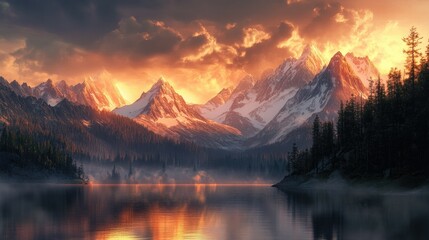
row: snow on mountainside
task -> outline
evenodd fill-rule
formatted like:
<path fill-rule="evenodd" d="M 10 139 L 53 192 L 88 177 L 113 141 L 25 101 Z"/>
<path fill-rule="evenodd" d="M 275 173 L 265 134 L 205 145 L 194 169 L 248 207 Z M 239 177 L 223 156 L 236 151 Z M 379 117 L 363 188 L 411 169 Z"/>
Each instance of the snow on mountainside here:
<path fill-rule="evenodd" d="M 375 81 L 380 75 L 380 74 L 378 70 L 367 56 L 365 57 L 357 57 L 352 53 L 347 53 L 345 57 L 349 65 L 353 70 L 355 74 L 359 77 L 366 88 L 369 88 L 370 79 L 374 80 Z"/>
<path fill-rule="evenodd" d="M 161 78 L 152 87 L 148 92 L 142 94 L 139 99 L 133 103 L 114 110 L 114 113 L 128 117 L 145 126 L 154 132 L 174 139 L 190 141 L 204 146 L 222 148 L 237 148 L 241 142 L 241 135 L 240 131 L 232 127 L 220 124 L 205 118 L 193 107 L 187 105 L 182 96 L 176 93 L 172 86 L 167 82 Z"/>
<path fill-rule="evenodd" d="M 248 141 L 250 146 L 256 146 L 269 144 L 281 141 L 285 139 L 287 135 L 312 119 L 317 113 L 322 121 L 335 121 L 337 117 L 337 112 L 340 107 L 340 103 L 348 100 L 353 96 L 366 98 L 368 91 L 355 71 L 342 54 L 339 52 L 333 56 L 327 67 L 312 80 L 309 84 L 298 90 L 294 97 L 289 99 L 276 116 L 258 134 Z"/>
<path fill-rule="evenodd" d="M 207 109 L 207 112 L 209 112 L 218 107 L 224 104 L 231 96 L 234 89 L 230 88 L 223 88 L 216 96 L 211 99 L 204 105 L 201 108 L 205 110 Z"/>
<path fill-rule="evenodd" d="M 112 82 L 110 74 L 105 71 L 94 76 L 86 78 L 83 82 L 70 87 L 64 80 L 63 80 L 55 84 L 50 79 L 32 88 L 25 83 L 21 85 L 17 81 L 13 81 L 8 85 L 15 93 L 21 96 L 31 96 L 42 99 L 51 106 L 54 106 L 64 99 L 68 99 L 70 101 L 78 104 L 90 106 L 95 109 L 102 110 L 111 110 L 117 107 L 123 106 L 126 102 L 115 85 Z"/>
<path fill-rule="evenodd" d="M 274 70 L 266 74 L 257 82 L 249 75 L 242 79 L 235 88 L 224 88 L 204 105 L 189 106 L 167 81 L 159 79 L 148 92 L 143 92 L 138 100 L 128 106 L 116 87 L 112 84 L 111 77 L 106 71 L 96 76 L 86 78 L 84 82 L 71 86 L 64 81 L 54 84 L 51 79 L 33 88 L 24 83 L 20 85 L 17 81 L 8 82 L 0 77 L 0 85 L 6 86 L 20 96 L 31 96 L 41 99 L 53 107 L 65 99 L 78 104 L 90 106 L 97 109 L 113 110 L 114 113 L 128 117 L 156 133 L 176 140 L 193 142 L 200 145 L 215 148 L 234 149 L 263 146 L 274 143 L 309 142 L 310 137 L 308 127 L 317 114 L 324 121 L 336 121 L 340 102 L 345 102 L 353 96 L 366 98 L 368 92 L 369 78 L 376 79 L 380 74 L 368 57 L 357 57 L 350 53 L 344 56 L 339 52 L 334 55 L 327 66 L 319 51 L 308 45 L 298 59 L 288 58 Z"/>
<path fill-rule="evenodd" d="M 64 99 L 63 95 L 59 90 L 53 83 L 51 79 L 48 79 L 47 81 L 40 84 L 33 89 L 32 95 L 42 99 L 51 106 L 53 106 L 57 105 L 60 101 Z"/>
<path fill-rule="evenodd" d="M 248 75 L 242 79 L 234 89 L 228 88 L 221 90 L 216 96 L 211 99 L 204 105 L 198 106 L 197 110 L 206 118 L 213 120 L 220 123 L 224 122 L 226 114 L 229 111 L 231 106 L 236 98 L 239 98 L 254 86 L 254 78 L 250 75 Z"/>
<path fill-rule="evenodd" d="M 275 71 L 265 76 L 254 85 L 236 95 L 232 94 L 230 98 L 224 104 L 213 109 L 208 108 L 201 110 L 202 115 L 215 121 L 232 126 L 240 130 L 245 136 L 249 137 L 256 134 L 260 130 L 270 121 L 271 121 L 288 100 L 294 96 L 298 89 L 308 83 L 323 67 L 325 63 L 319 51 L 313 46 L 307 45 L 299 59 L 290 58 L 285 60 Z"/>

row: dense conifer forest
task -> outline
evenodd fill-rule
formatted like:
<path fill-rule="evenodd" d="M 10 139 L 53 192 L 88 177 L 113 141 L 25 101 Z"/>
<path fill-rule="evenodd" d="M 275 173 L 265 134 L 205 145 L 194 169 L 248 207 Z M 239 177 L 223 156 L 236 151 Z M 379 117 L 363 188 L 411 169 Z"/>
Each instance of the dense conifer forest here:
<path fill-rule="evenodd" d="M 3 128 L 0 137 L 0 156 L 2 161 L 0 163 L 0 171 L 4 174 L 12 176 L 17 175 L 24 178 L 31 179 L 35 178 L 40 179 L 44 179 L 54 177 L 76 180 L 85 181 L 85 175 L 82 166 L 77 166 L 70 154 L 66 153 L 64 147 L 51 139 L 38 135 L 37 133 L 33 134 L 21 132 L 18 128 Z"/>
<path fill-rule="evenodd" d="M 403 39 L 408 48 L 403 52 L 407 55 L 405 77 L 397 68 L 392 68 L 385 83 L 378 79 L 371 82 L 369 96 L 365 99 L 360 96 L 352 96 L 350 100 L 343 104 L 338 112 L 338 120 L 335 124 L 331 122 L 321 122 L 317 116 L 313 124 L 312 132 L 313 144 L 310 150 L 299 150 L 295 145 L 289 153 L 290 171 L 299 175 L 311 173 L 321 174 L 339 170 L 346 176 L 352 178 L 398 178 L 404 176 L 412 176 L 426 178 L 429 172 L 429 44 L 425 49 L 425 54 L 420 53 L 419 48 L 422 39 L 414 27 L 407 38 Z"/>

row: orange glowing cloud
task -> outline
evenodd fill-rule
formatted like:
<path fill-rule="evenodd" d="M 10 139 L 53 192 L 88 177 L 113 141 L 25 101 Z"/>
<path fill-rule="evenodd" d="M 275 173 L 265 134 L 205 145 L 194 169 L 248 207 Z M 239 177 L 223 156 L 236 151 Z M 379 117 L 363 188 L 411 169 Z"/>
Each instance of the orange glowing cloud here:
<path fill-rule="evenodd" d="M 384 1 L 350 1 L 346 0 L 328 1 L 293 0 L 283 1 L 272 0 L 243 2 L 228 1 L 224 2 L 202 0 L 185 2 L 179 6 L 168 2 L 159 2 L 155 9 L 140 3 L 123 3 L 101 6 L 95 2 L 90 9 L 83 6 L 76 6 L 77 14 L 61 15 L 66 6 L 48 6 L 47 2 L 29 7 L 9 2 L 0 24 L 0 74 L 10 80 L 15 79 L 35 85 L 51 77 L 54 81 L 65 80 L 71 83 L 80 82 L 86 77 L 104 70 L 108 71 L 128 102 L 132 102 L 162 76 L 190 103 L 203 103 L 225 87 L 234 86 L 245 74 L 251 74 L 257 78 L 267 69 L 274 68 L 287 58 L 299 56 L 305 45 L 311 43 L 317 46 L 328 61 L 336 51 L 351 52 L 358 56 L 368 56 L 385 76 L 391 67 L 402 68 L 404 59 L 402 37 L 406 36 L 411 25 L 415 25 L 423 37 L 429 37 L 424 11 L 429 7 L 429 2 L 414 0 L 406 4 L 399 0 Z M 49 12 L 51 21 L 45 22 L 43 12 Z"/>

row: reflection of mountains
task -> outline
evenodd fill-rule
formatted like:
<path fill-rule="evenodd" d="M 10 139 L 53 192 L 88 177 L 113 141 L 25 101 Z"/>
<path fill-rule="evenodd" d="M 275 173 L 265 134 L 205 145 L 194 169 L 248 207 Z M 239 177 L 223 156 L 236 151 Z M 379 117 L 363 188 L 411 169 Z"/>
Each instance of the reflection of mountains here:
<path fill-rule="evenodd" d="M 314 239 L 429 239 L 429 230 L 426 225 L 429 221 L 429 195 L 389 194 L 382 195 L 377 193 L 357 192 L 304 191 L 283 191 L 285 194 L 285 201 L 296 220 L 300 221 L 306 225 L 311 225 Z"/>
<path fill-rule="evenodd" d="M 102 186 L 33 186 L 18 185 L 8 189 L 0 188 L 0 235 L 2 239 L 124 239 L 142 238 L 147 239 L 229 239 L 233 240 L 252 239 L 429 239 L 429 230 L 426 225 L 429 220 L 429 196 L 421 195 L 401 195 L 397 194 L 383 195 L 365 192 L 342 193 L 321 191 L 305 192 L 279 192 L 275 189 L 264 187 L 234 187 L 197 185 L 175 187 L 162 185 L 154 186 L 130 185 Z"/>
<path fill-rule="evenodd" d="M 127 186 L 119 187 L 95 187 L 90 189 L 81 187 L 68 187 L 59 189 L 55 187 L 34 191 L 29 189 L 1 202 L 0 208 L 2 216 L 0 220 L 0 236 L 6 236 L 6 239 L 66 239 L 72 237 L 88 239 L 105 239 L 115 233 L 107 229 L 125 229 L 138 226 L 141 232 L 132 234 L 156 239 L 167 239 L 169 233 L 156 232 L 162 227 L 155 224 L 175 224 L 162 229 L 168 229 L 173 232 L 179 230 L 178 227 L 190 228 L 186 231 L 195 231 L 200 228 L 199 218 L 205 213 L 205 207 L 200 195 L 196 192 L 192 195 L 177 192 L 172 188 L 147 188 Z"/>
<path fill-rule="evenodd" d="M 99 239 L 108 239 L 117 235 L 126 236 L 135 236 L 152 239 L 181 239 L 185 238 L 184 234 L 192 233 L 193 236 L 203 236 L 205 230 L 215 226 L 220 226 L 227 239 L 239 239 L 237 234 L 243 234 L 247 229 L 240 230 L 241 225 L 236 224 L 252 220 L 244 218 L 239 214 L 256 208 L 258 212 L 268 213 L 269 219 L 276 215 L 276 208 L 266 196 L 254 191 L 237 191 L 235 187 L 220 188 L 204 186 L 174 187 L 161 185 L 157 187 L 140 186 L 136 186 L 54 187 L 48 187 L 34 190 L 34 187 L 25 188 L 11 197 L 0 199 L 0 236 L 4 236 L 8 239 L 66 239 L 70 238 Z M 221 216 L 218 208 L 226 208 L 230 217 Z M 271 232 L 277 232 L 274 225 Z"/>

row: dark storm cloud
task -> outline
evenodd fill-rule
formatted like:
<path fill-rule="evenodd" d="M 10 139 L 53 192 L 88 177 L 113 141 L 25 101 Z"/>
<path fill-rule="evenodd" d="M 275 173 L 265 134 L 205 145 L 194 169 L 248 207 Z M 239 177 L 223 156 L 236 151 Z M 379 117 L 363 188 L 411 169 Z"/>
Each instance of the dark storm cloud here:
<path fill-rule="evenodd" d="M 285 22 L 281 22 L 276 29 L 271 32 L 271 37 L 268 39 L 254 45 L 248 49 L 244 50 L 246 51 L 245 55 L 241 57 L 237 57 L 235 61 L 237 65 L 245 69 L 253 69 L 257 68 L 258 64 L 263 61 L 270 62 L 270 61 L 279 62 L 285 58 L 285 56 L 290 56 L 290 51 L 286 48 L 278 48 L 277 45 L 283 41 L 289 39 L 292 35 L 294 28 L 292 24 Z"/>
<path fill-rule="evenodd" d="M 208 39 L 206 35 L 202 34 L 197 34 L 199 35 L 192 36 L 184 40 L 181 44 L 180 48 L 183 54 L 189 54 L 200 48 L 206 44 L 207 44 L 209 40 Z"/>
<path fill-rule="evenodd" d="M 184 1 L 166 0 L 147 0 L 143 1 L 129 0 L 45 0 L 15 0 L 1 3 L 1 11 L 11 13 L 3 17 L 5 23 L 33 29 L 54 34 L 62 38 L 64 42 L 69 42 L 85 48 L 93 48 L 97 41 L 113 30 L 122 19 L 132 16 L 140 20 L 148 20 L 163 21 L 167 23 L 175 21 L 186 23 L 197 21 L 209 21 L 217 28 L 217 38 L 227 44 L 237 43 L 243 38 L 243 28 L 257 24 L 260 24 L 269 28 L 274 28 L 281 22 L 287 20 L 302 30 L 302 34 L 311 37 L 322 32 L 321 28 L 325 27 L 332 28 L 338 24 L 332 20 L 335 14 L 342 11 L 340 4 L 331 1 L 313 0 L 292 1 L 278 0 L 249 0 L 243 1 L 221 0 L 188 0 Z M 228 29 L 224 27 L 229 23 L 237 24 L 235 28 Z M 320 15 L 314 15 L 314 9 L 319 9 Z"/>
<path fill-rule="evenodd" d="M 337 2 L 338 3 L 325 3 L 313 8 L 313 17 L 310 23 L 302 27 L 300 32 L 302 36 L 310 39 L 321 40 L 332 40 L 332 33 L 335 33 L 339 35 L 339 37 L 347 35 L 355 24 L 356 19 L 355 18 L 356 16 L 354 11 L 344 8 L 341 4 Z"/>
<path fill-rule="evenodd" d="M 84 0 L 36 0 L 32 1 L 26 0 L 15 0 L 7 2 L 10 13 L 5 21 L 6 23 L 54 34 L 63 38 L 67 41 L 85 46 L 90 46 L 93 41 L 97 39 L 102 35 L 112 30 L 118 22 L 121 17 L 118 13 L 118 8 L 117 1 L 107 0 L 92 1 Z"/>
<path fill-rule="evenodd" d="M 112 63 L 114 59 L 133 66 L 138 66 L 161 59 L 161 63 L 172 67 L 176 66 L 194 68 L 198 68 L 198 64 L 217 64 L 250 71 L 268 66 L 260 62 L 276 64 L 283 59 L 292 56 L 289 47 L 278 48 L 279 44 L 291 37 L 294 30 L 306 41 L 334 41 L 348 35 L 356 21 L 354 11 L 337 2 L 346 0 L 247 0 L 243 1 L 231 0 L 146 0 L 142 1 L 128 0 L 0 0 L 0 38 L 14 37 L 24 39 L 27 45 L 13 54 L 16 64 L 25 68 L 53 73 L 58 69 L 71 69 L 66 66 L 70 65 L 78 69 L 85 69 L 85 65 L 100 66 L 108 62 Z M 242 46 L 249 27 L 269 35 L 248 46 Z M 87 56 L 99 56 L 99 59 Z"/>
<path fill-rule="evenodd" d="M 236 44 L 242 42 L 243 39 L 245 35 L 244 29 L 246 26 L 242 24 L 234 23 L 229 23 L 230 25 L 231 26 L 227 27 L 228 23 L 223 26 L 219 26 L 219 28 L 216 34 L 217 35 L 217 39 L 223 43 L 230 45 Z"/>
<path fill-rule="evenodd" d="M 144 16 L 148 18 L 161 19 L 175 19 L 173 20 L 188 22 L 196 20 L 204 19 L 219 23 L 223 25 L 229 22 L 244 22 L 257 23 L 265 22 L 270 18 L 278 18 L 281 14 L 285 6 L 285 2 L 282 0 L 248 0 L 244 1 L 222 0 L 218 0 L 214 1 L 210 0 L 188 0 L 184 1 L 164 0 L 156 0 L 158 6 L 150 8 L 143 6 L 135 5 L 132 7 L 129 5 L 123 8 L 124 12 L 136 16 Z M 280 20 L 278 19 L 272 19 L 273 22 Z"/>
<path fill-rule="evenodd" d="M 0 4 L 2 10 L 10 12 L 9 16 L 3 16 L 7 23 L 51 33 L 61 37 L 65 40 L 83 46 L 91 46 L 94 42 L 115 29 L 120 20 L 133 15 L 138 19 L 147 19 L 152 20 L 189 22 L 201 20 L 206 20 L 217 24 L 219 28 L 224 28 L 225 24 L 232 22 L 237 23 L 242 27 L 254 24 L 275 25 L 288 18 L 298 19 L 298 16 L 305 16 L 304 11 L 308 12 L 308 7 L 297 5 L 288 5 L 282 0 L 248 0 L 244 1 L 218 0 L 189 0 L 185 1 L 161 0 L 132 1 L 128 0 L 121 1 L 117 0 L 96 0 L 92 1 L 86 0 L 13 0 Z M 239 35 L 240 27 L 230 32 L 234 32 Z M 289 20 L 295 24 L 294 19 Z"/>
<path fill-rule="evenodd" d="M 27 37 L 25 40 L 25 47 L 19 49 L 9 54 L 14 58 L 15 65 L 19 66 L 20 74 L 30 75 L 37 72 L 54 75 L 56 74 L 64 76 L 74 76 L 79 75 L 83 72 L 93 71 L 101 67 L 101 62 L 97 55 L 90 52 L 87 52 L 72 45 L 46 35 L 39 35 L 35 34 Z"/>
<path fill-rule="evenodd" d="M 171 53 L 170 52 L 175 49 L 182 40 L 181 34 L 167 27 L 162 23 L 148 20 L 140 21 L 133 17 L 129 17 L 120 21 L 118 28 L 111 32 L 102 40 L 101 47 L 104 52 L 111 53 L 126 54 L 131 55 L 135 58 L 142 58 L 151 57 L 155 55 Z"/>

